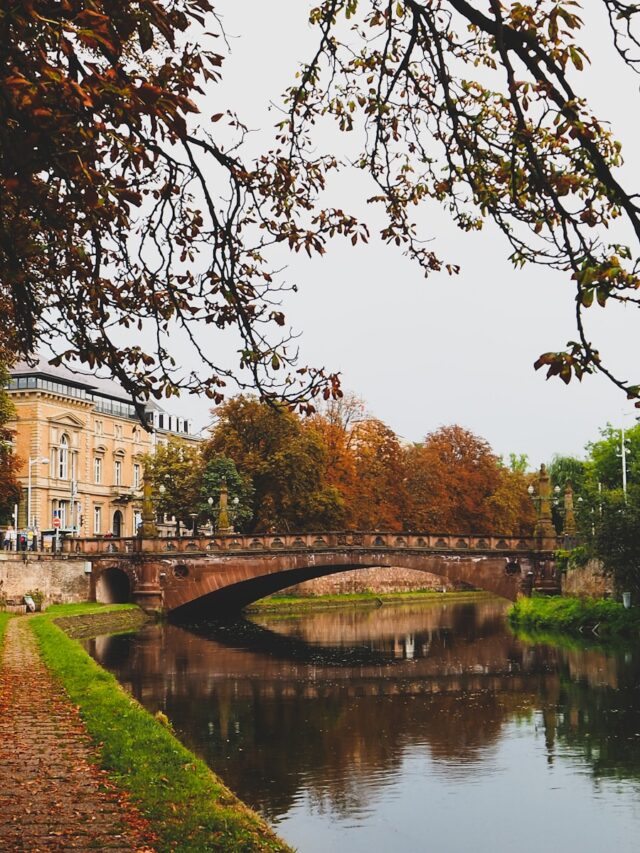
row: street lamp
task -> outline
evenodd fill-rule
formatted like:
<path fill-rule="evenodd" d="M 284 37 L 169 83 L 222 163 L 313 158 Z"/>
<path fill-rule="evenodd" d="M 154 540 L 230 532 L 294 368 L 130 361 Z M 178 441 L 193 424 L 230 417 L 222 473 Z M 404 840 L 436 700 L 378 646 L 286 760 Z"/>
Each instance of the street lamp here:
<path fill-rule="evenodd" d="M 213 509 L 214 500 L 212 496 L 208 496 L 207 503 L 209 507 L 209 532 L 212 536 L 214 532 L 213 517 Z"/>
<path fill-rule="evenodd" d="M 628 440 L 625 436 L 625 428 L 623 425 L 620 430 L 620 450 L 616 451 L 616 455 L 621 459 L 622 473 L 622 484 L 624 500 L 626 504 L 627 498 L 627 454 L 629 450 Z"/>
<path fill-rule="evenodd" d="M 33 522 L 31 508 L 32 480 L 32 466 L 37 463 L 44 464 L 49 464 L 49 458 L 45 457 L 40 457 L 32 458 L 30 457 L 28 461 L 28 487 L 27 510 L 27 524 L 28 528 L 33 528 Z"/>

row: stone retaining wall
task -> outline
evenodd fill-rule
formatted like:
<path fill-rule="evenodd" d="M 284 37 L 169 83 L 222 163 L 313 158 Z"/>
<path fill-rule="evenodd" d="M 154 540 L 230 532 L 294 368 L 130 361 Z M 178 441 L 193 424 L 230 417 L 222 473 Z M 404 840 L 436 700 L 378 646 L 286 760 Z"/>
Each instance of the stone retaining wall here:
<path fill-rule="evenodd" d="M 613 596 L 613 587 L 612 578 L 602 575 L 602 562 L 593 558 L 587 562 L 585 566 L 581 567 L 569 568 L 564 575 L 562 581 L 562 593 L 569 596 L 580 596 L 597 598 Z"/>
<path fill-rule="evenodd" d="M 13 601 L 20 604 L 24 595 L 39 590 L 44 596 L 43 605 L 85 602 L 89 600 L 89 588 L 90 574 L 85 573 L 85 561 L 44 555 L 0 553 L 0 605 L 6 601 Z"/>
<path fill-rule="evenodd" d="M 445 578 L 432 574 L 400 568 L 366 568 L 362 569 L 346 571 L 308 581 L 291 587 L 277 594 L 289 594 L 307 596 L 370 592 L 379 593 L 395 593 L 427 589 L 451 591 L 457 587 Z"/>

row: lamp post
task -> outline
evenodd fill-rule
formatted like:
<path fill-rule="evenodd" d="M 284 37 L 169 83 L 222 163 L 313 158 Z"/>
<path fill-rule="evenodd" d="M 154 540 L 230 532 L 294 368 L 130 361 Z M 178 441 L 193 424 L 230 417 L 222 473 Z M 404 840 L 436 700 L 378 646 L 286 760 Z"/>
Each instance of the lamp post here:
<path fill-rule="evenodd" d="M 627 498 L 627 454 L 629 450 L 628 440 L 625 436 L 625 428 L 623 425 L 620 429 L 620 448 L 615 454 L 621 459 L 622 477 L 622 484 L 624 501 L 626 504 Z"/>
<path fill-rule="evenodd" d="M 209 530 L 211 536 L 213 533 L 213 525 L 212 510 L 214 502 L 213 497 L 209 496 L 207 500 L 207 503 L 209 507 Z"/>
<path fill-rule="evenodd" d="M 27 528 L 33 528 L 33 522 L 31 508 L 32 482 L 32 466 L 37 463 L 44 464 L 49 464 L 49 458 L 45 457 L 40 457 L 32 458 L 30 457 L 28 461 L 28 486 L 27 509 Z"/>

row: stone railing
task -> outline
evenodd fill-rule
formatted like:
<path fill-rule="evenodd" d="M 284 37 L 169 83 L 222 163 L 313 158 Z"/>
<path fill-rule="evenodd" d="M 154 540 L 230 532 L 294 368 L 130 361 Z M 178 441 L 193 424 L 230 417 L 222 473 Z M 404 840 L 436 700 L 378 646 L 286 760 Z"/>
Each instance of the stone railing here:
<path fill-rule="evenodd" d="M 257 534 L 234 534 L 228 535 L 144 538 L 137 537 L 121 538 L 85 538 L 65 539 L 63 546 L 64 553 L 92 555 L 115 554 L 153 554 L 190 553 L 209 554 L 295 551 L 350 550 L 405 549 L 438 552 L 477 552 L 514 551 L 531 552 L 539 549 L 536 538 L 493 535 L 476 535 L 370 532 L 321 532 L 317 533 Z"/>

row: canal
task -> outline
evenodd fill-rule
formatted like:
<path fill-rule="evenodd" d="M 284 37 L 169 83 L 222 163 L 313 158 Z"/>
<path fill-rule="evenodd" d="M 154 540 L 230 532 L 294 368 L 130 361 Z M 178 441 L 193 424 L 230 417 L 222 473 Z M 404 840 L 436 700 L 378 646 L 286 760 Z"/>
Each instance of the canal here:
<path fill-rule="evenodd" d="M 164 711 L 182 741 L 207 762 L 240 797 L 263 814 L 279 834 L 302 853 L 419 853 L 492 853 L 566 850 L 590 853 L 637 851 L 640 834 L 640 655 L 636 649 L 604 650 L 573 643 L 553 644 L 515 638 L 505 623 L 506 602 L 487 599 L 472 603 L 454 603 L 395 605 L 287 615 L 261 614 L 237 623 L 192 626 L 152 625 L 134 635 L 104 636 L 88 642 L 89 651 L 151 712 Z"/>

